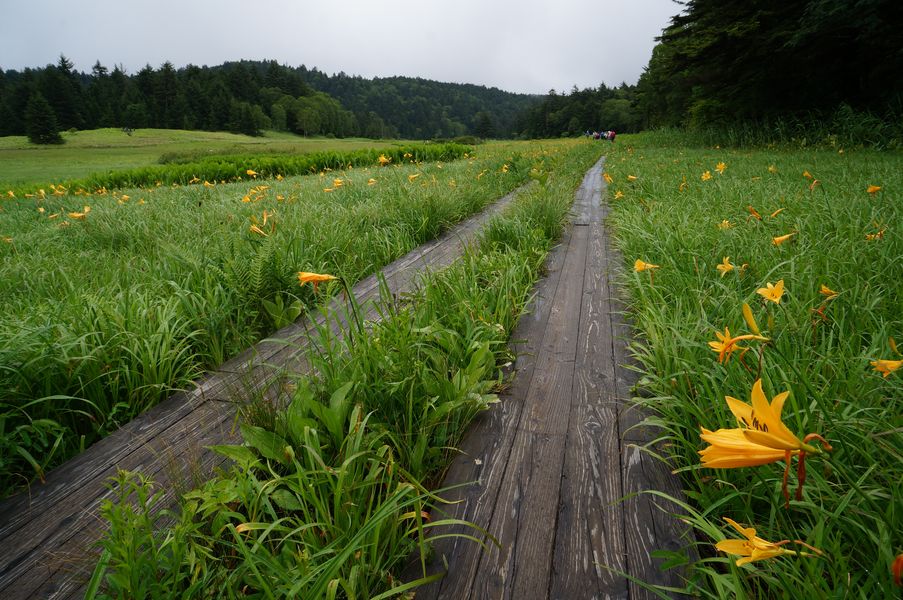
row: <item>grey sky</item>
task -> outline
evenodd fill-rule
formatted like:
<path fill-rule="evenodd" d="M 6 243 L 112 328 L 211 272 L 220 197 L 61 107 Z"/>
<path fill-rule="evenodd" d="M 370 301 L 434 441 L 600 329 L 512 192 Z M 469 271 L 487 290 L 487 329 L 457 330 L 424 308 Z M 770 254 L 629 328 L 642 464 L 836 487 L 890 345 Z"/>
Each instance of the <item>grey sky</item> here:
<path fill-rule="evenodd" d="M 345 0 L 341 2 L 287 0 L 0 0 L 0 69 L 19 69 L 56 63 L 61 52 L 74 62 L 77 70 L 88 72 L 97 60 L 109 68 L 120 63 L 131 74 L 148 64 L 156 68 L 168 60 L 178 68 L 187 64 L 214 65 L 237 59 L 272 59 L 290 66 L 306 65 L 331 74 L 341 71 L 366 77 L 404 75 L 451 82 L 474 83 L 517 92 L 543 93 L 552 88 L 561 91 L 604 84 L 635 83 L 650 58 L 655 36 L 682 7 L 671 0 Z"/>

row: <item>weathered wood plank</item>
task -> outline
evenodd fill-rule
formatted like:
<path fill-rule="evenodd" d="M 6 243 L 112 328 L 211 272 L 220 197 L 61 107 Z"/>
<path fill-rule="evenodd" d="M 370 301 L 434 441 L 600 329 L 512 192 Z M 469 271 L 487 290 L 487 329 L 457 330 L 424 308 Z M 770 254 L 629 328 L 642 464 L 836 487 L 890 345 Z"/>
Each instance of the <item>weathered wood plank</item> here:
<path fill-rule="evenodd" d="M 598 202 L 590 202 L 584 213 L 590 227 L 591 235 L 584 278 L 575 379 L 556 534 L 553 577 L 549 591 L 549 598 L 628 598 L 627 579 L 604 567 L 626 571 L 626 548 L 623 527 L 624 507 L 619 501 L 623 494 L 617 405 L 613 390 L 615 386 L 615 365 L 606 254 Z M 597 192 L 601 176 L 583 183 Z"/>
<path fill-rule="evenodd" d="M 682 497 L 678 481 L 671 473 L 667 464 L 654 457 L 637 445 L 627 444 L 624 448 L 624 466 L 623 475 L 626 494 L 637 494 L 624 501 L 625 528 L 628 557 L 628 569 L 631 574 L 644 582 L 656 585 L 681 587 L 680 571 L 676 570 L 662 571 L 660 567 L 663 561 L 651 556 L 652 552 L 658 550 L 678 551 L 687 546 L 682 537 L 687 533 L 688 526 L 684 525 L 675 516 L 684 512 L 677 505 L 657 496 L 641 493 L 647 490 L 658 490 L 678 499 Z M 631 581 L 630 586 L 630 598 L 643 600 L 657 598 L 652 592 Z"/>
<path fill-rule="evenodd" d="M 523 406 L 533 375 L 540 344 L 550 316 L 553 300 L 561 278 L 561 271 L 570 241 L 570 232 L 566 231 L 560 244 L 550 252 L 546 263 L 547 275 L 536 284 L 530 304 L 512 333 L 510 345 L 516 356 L 513 380 L 510 388 L 500 394 L 500 402 L 478 416 L 471 425 L 445 477 L 444 486 L 458 486 L 441 494 L 443 498 L 456 503 L 447 507 L 444 516 L 460 519 L 483 526 L 491 520 Z M 434 549 L 437 557 L 444 556 L 453 567 L 443 580 L 417 590 L 417 598 L 425 600 L 467 598 L 478 571 L 482 552 L 473 542 L 459 538 L 447 538 L 436 542 Z M 406 571 L 405 581 L 420 576 L 419 565 L 414 565 Z M 473 532 L 461 526 L 452 531 L 468 534 Z M 437 558 L 432 566 L 433 571 L 441 567 L 441 560 Z"/>
<path fill-rule="evenodd" d="M 483 555 L 470 598 L 476 600 L 487 598 L 514 599 L 544 597 L 548 589 L 552 560 L 553 541 L 565 442 L 565 436 L 518 429 L 489 529 L 502 547 L 491 546 Z"/>

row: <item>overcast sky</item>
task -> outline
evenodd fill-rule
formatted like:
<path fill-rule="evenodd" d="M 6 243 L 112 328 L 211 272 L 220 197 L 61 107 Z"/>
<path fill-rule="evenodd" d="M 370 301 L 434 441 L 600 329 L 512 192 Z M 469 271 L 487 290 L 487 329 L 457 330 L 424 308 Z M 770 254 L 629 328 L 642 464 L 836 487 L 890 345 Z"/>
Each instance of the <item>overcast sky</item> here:
<path fill-rule="evenodd" d="M 651 55 L 654 39 L 682 7 L 671 0 L 319 0 L 61 0 L 0 0 L 0 70 L 42 67 L 65 55 L 79 71 L 88 72 L 97 60 L 109 68 L 120 64 L 131 74 L 148 64 L 157 69 L 167 60 L 179 67 L 191 64 L 211 66 L 238 59 L 272 59 L 289 66 L 307 65 L 330 74 L 340 72 L 367 77 L 406 75 L 448 82 L 481 84 L 515 92 L 544 93 L 551 89 L 568 92 L 575 84 L 580 88 L 636 82 Z"/>

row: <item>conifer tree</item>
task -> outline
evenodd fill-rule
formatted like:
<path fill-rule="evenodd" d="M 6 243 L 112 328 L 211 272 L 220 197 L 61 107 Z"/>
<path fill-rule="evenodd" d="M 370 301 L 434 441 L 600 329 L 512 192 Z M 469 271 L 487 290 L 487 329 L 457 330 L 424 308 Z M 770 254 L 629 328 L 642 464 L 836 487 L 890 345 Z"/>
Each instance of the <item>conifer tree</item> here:
<path fill-rule="evenodd" d="M 34 92 L 31 97 L 26 108 L 25 122 L 27 136 L 32 143 L 39 144 L 62 144 L 63 140 L 59 132 L 56 116 L 46 98 L 39 92 Z"/>

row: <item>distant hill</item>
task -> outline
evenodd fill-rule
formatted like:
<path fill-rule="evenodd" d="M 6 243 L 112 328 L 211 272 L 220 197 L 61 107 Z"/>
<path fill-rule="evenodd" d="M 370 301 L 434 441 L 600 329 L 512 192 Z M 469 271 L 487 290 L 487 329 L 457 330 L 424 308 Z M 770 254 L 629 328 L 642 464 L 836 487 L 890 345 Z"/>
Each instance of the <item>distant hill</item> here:
<path fill-rule="evenodd" d="M 418 78 L 397 77 L 368 79 L 343 73 L 330 76 L 313 68 L 284 66 L 272 61 L 249 61 L 229 62 L 213 67 L 189 65 L 178 69 L 168 62 L 155 69 L 149 65 L 131 76 L 117 66 L 111 70 L 97 62 L 90 73 L 76 72 L 67 57 L 61 56 L 57 64 L 34 69 L 0 71 L 0 135 L 24 135 L 28 129 L 28 106 L 39 98 L 48 101 L 59 130 L 108 127 L 192 129 L 239 132 L 254 135 L 265 128 L 307 135 L 361 136 L 365 137 L 448 138 L 469 134 L 484 137 L 509 137 L 515 134 L 519 116 L 540 102 L 542 97 L 512 93 L 476 85 L 437 82 Z"/>

